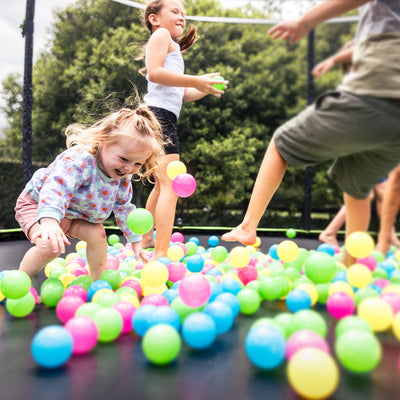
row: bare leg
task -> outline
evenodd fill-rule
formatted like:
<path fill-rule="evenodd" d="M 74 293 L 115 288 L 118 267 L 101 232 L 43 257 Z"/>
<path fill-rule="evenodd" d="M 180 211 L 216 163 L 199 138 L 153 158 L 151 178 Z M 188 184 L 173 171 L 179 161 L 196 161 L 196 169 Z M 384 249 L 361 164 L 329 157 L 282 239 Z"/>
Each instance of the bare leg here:
<path fill-rule="evenodd" d="M 346 218 L 346 209 L 344 205 L 343 205 L 333 219 L 319 236 L 319 240 L 324 243 L 330 244 L 334 246 L 338 246 L 337 234 L 341 227 L 345 224 Z"/>
<path fill-rule="evenodd" d="M 369 225 L 370 217 L 371 202 L 369 198 L 363 199 L 357 199 L 345 193 L 344 196 L 344 201 L 346 208 L 346 238 L 353 232 L 358 231 L 366 231 Z M 356 262 L 356 259 L 348 254 L 345 250 L 341 260 L 345 266 L 350 266 Z"/>
<path fill-rule="evenodd" d="M 226 241 L 238 241 L 246 245 L 253 245 L 256 241 L 256 230 L 260 220 L 272 197 L 279 186 L 284 176 L 287 167 L 287 163 L 282 157 L 278 151 L 272 138 L 268 147 L 263 160 L 256 180 L 248 207 L 242 223 L 231 231 L 223 235 L 222 239 Z"/>
<path fill-rule="evenodd" d="M 155 215 L 157 203 L 159 198 L 160 190 L 160 185 L 158 181 L 156 179 L 156 182 L 147 200 L 145 208 L 154 216 Z M 143 235 L 142 236 L 142 245 L 144 249 L 153 248 L 154 248 L 155 244 L 154 235 L 154 225 L 151 230 L 147 233 Z"/>
<path fill-rule="evenodd" d="M 71 236 L 75 237 L 87 243 L 86 254 L 90 272 L 90 276 L 95 280 L 99 279 L 102 272 L 104 271 L 107 257 L 107 251 L 108 247 L 107 243 L 107 239 L 104 227 L 101 223 L 96 224 L 81 220 L 75 220 L 70 230 Z"/>

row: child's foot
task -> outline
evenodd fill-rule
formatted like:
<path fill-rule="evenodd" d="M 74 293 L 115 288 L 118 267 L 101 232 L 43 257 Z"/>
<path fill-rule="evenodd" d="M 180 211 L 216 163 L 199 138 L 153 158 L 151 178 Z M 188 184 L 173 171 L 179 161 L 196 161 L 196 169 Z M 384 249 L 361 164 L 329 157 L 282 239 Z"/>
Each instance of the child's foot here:
<path fill-rule="evenodd" d="M 153 249 L 155 245 L 155 240 L 153 238 L 151 239 L 142 238 L 142 248 L 145 249 Z"/>
<path fill-rule="evenodd" d="M 339 244 L 337 240 L 335 235 L 330 234 L 324 231 L 319 235 L 319 241 L 323 242 L 324 243 L 329 244 L 333 246 L 338 246 L 339 248 Z"/>
<path fill-rule="evenodd" d="M 252 245 L 256 243 L 257 236 L 255 231 L 252 231 L 244 229 L 241 225 L 239 225 L 230 232 L 226 233 L 220 238 L 225 241 L 237 241 L 243 244 L 244 245 Z"/>

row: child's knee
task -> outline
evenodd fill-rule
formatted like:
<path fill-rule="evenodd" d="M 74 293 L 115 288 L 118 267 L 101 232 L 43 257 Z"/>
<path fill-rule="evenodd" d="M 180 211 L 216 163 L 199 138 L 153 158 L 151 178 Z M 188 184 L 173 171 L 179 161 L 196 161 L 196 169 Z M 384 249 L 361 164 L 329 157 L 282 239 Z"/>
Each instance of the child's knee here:
<path fill-rule="evenodd" d="M 99 224 L 93 224 L 89 227 L 88 231 L 87 242 L 95 241 L 96 242 L 106 242 L 107 238 L 104 226 L 102 224 L 98 223 Z"/>

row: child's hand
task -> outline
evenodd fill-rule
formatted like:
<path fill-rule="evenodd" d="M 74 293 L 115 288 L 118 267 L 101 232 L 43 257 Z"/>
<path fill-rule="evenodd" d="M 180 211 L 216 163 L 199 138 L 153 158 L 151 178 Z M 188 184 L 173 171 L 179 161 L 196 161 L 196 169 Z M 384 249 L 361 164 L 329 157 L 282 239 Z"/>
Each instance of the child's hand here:
<path fill-rule="evenodd" d="M 220 98 L 224 91 L 218 89 L 213 86 L 215 84 L 221 84 L 221 80 L 215 80 L 212 78 L 221 74 L 219 73 L 209 73 L 211 74 L 207 74 L 199 76 L 198 77 L 197 83 L 195 87 L 198 90 L 206 94 L 211 94 L 219 98 Z M 226 90 L 228 83 L 229 85 L 229 81 L 225 81 L 225 88 Z"/>
<path fill-rule="evenodd" d="M 70 245 L 70 243 L 68 239 L 65 235 L 59 224 L 55 219 L 51 218 L 42 218 L 40 221 L 40 228 L 33 234 L 31 238 L 31 242 L 39 246 L 41 241 L 41 246 L 44 250 L 50 245 L 52 249 L 52 252 L 56 254 L 65 252 L 65 244 Z"/>
<path fill-rule="evenodd" d="M 290 43 L 292 44 L 296 42 L 307 35 L 310 29 L 303 23 L 301 19 L 297 19 L 295 20 L 291 20 L 282 22 L 276 25 L 268 31 L 268 35 L 272 35 L 275 40 L 280 37 L 284 40 L 290 38 Z"/>
<path fill-rule="evenodd" d="M 321 62 L 315 66 L 312 72 L 312 75 L 319 78 L 320 77 L 330 70 L 335 66 L 335 62 L 334 62 L 333 58 L 329 58 Z"/>
<path fill-rule="evenodd" d="M 132 243 L 132 249 L 135 255 L 135 259 L 138 260 L 141 258 L 143 259 L 141 260 L 148 262 L 149 260 L 148 255 L 147 257 L 146 253 L 142 247 L 142 242 L 140 241 L 138 242 Z"/>

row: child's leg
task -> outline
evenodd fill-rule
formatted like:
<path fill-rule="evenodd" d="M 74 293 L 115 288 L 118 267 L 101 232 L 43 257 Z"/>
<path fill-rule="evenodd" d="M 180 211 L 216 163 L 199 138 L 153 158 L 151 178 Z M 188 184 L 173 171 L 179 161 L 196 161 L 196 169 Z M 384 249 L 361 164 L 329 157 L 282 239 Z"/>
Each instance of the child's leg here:
<path fill-rule="evenodd" d="M 152 258 L 154 260 L 158 258 L 166 256 L 169 245 L 174 223 L 177 200 L 177 196 L 172 189 L 172 180 L 167 176 L 166 169 L 169 163 L 176 160 L 179 160 L 179 154 L 169 154 L 166 156 L 167 160 L 164 166 L 161 167 L 159 171 L 158 182 L 160 186 L 160 191 L 156 207 L 155 216 L 156 238 L 154 252 Z"/>
<path fill-rule="evenodd" d="M 333 219 L 319 236 L 319 241 L 336 246 L 338 246 L 337 234 L 341 227 L 345 224 L 346 218 L 346 209 L 344 205 L 343 205 Z"/>
<path fill-rule="evenodd" d="M 369 198 L 362 199 L 358 199 L 351 196 L 345 193 L 344 196 L 344 200 L 346 208 L 346 238 L 353 232 L 358 231 L 366 231 L 369 225 L 370 220 L 370 216 L 371 202 Z M 344 251 L 342 258 L 343 265 L 350 266 L 356 262 L 356 259 L 348 254 L 347 251 Z"/>
<path fill-rule="evenodd" d="M 285 173 L 287 167 L 287 163 L 281 156 L 276 147 L 273 138 L 268 147 L 257 176 L 249 204 L 244 218 L 241 224 L 230 232 L 223 235 L 222 239 L 228 241 L 238 241 L 246 245 L 253 245 L 256 241 L 256 230 L 259 222 L 272 197 L 279 186 Z"/>
<path fill-rule="evenodd" d="M 53 248 L 50 244 L 45 248 L 42 247 L 42 242 L 41 238 L 38 238 L 35 246 L 34 246 L 27 251 L 22 260 L 19 267 L 19 270 L 26 272 L 30 277 L 32 279 L 45 267 L 47 263 L 58 257 L 61 253 L 53 253 Z M 39 229 L 39 225 L 37 223 L 33 225 L 29 232 L 29 238 Z"/>
<path fill-rule="evenodd" d="M 86 255 L 91 277 L 95 280 L 99 279 L 102 272 L 104 271 L 107 257 L 107 250 L 108 248 L 105 230 L 102 224 L 98 223 L 97 224 L 82 220 L 74 220 L 68 233 L 73 237 L 75 237 L 87 243 Z"/>
<path fill-rule="evenodd" d="M 157 177 L 155 184 L 149 195 L 148 199 L 147 199 L 145 208 L 154 216 L 156 212 L 156 207 L 158 202 L 160 191 L 160 185 Z M 151 248 L 155 247 L 154 232 L 154 225 L 151 230 L 147 233 L 142 236 L 142 245 L 144 249 Z"/>

